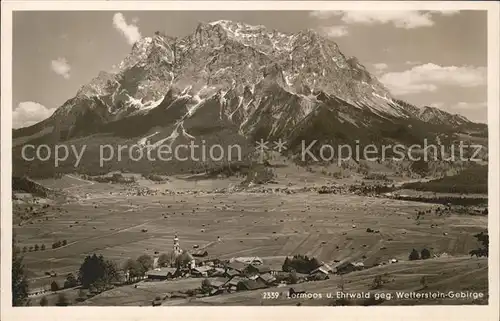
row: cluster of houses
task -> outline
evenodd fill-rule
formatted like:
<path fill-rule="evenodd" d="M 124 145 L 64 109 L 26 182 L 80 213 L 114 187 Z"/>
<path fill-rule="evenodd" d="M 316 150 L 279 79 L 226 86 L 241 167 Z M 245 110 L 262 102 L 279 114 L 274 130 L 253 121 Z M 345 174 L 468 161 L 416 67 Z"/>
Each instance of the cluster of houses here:
<path fill-rule="evenodd" d="M 330 266 L 324 264 L 312 271 L 308 274 L 294 273 L 274 269 L 264 263 L 262 259 L 258 257 L 241 257 L 223 261 L 216 259 L 199 262 L 194 266 L 157 268 L 147 272 L 147 279 L 151 281 L 159 281 L 190 277 L 197 278 L 209 278 L 209 295 L 215 295 L 230 292 L 261 289 L 274 286 L 283 286 L 287 284 L 329 279 L 329 274 L 334 272 Z"/>
<path fill-rule="evenodd" d="M 343 262 L 335 261 L 337 264 L 334 269 L 326 263 L 317 261 L 309 268 L 290 269 L 286 259 L 282 266 L 275 268 L 265 264 L 260 257 L 239 257 L 228 260 L 221 260 L 217 258 L 208 259 L 208 252 L 200 248 L 193 254 L 181 249 L 177 235 L 174 235 L 173 251 L 177 258 L 183 258 L 178 262 L 186 262 L 175 267 L 157 267 L 158 258 L 154 260 L 154 268 L 146 273 L 147 281 L 162 281 L 183 278 L 200 278 L 208 280 L 200 282 L 203 292 L 197 295 L 215 295 L 230 292 L 261 289 L 271 287 L 277 287 L 309 281 L 318 281 L 328 279 L 330 274 L 344 274 L 365 269 L 365 265 L 361 262 Z M 303 256 L 303 262 L 313 260 Z"/>

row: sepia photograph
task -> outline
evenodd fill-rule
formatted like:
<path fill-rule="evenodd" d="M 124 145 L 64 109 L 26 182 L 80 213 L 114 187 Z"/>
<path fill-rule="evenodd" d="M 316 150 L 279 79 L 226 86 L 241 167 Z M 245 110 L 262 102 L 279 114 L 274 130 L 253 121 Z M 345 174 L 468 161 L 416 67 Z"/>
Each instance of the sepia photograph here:
<path fill-rule="evenodd" d="M 469 319 L 498 320 L 498 3 L 477 2 L 454 7 L 400 2 L 345 7 L 326 2 L 204 2 L 147 3 L 114 1 L 90 2 L 53 1 L 45 7 L 39 3 L 8 1 L 2 11 L 2 65 L 2 317 L 23 310 L 35 317 L 79 307 L 142 307 L 138 310 L 172 314 L 170 307 L 252 307 L 265 317 L 262 307 L 286 307 L 287 318 L 310 315 L 291 306 L 328 307 L 328 315 L 352 306 L 369 313 L 366 307 L 381 306 L 389 316 L 394 306 L 419 309 L 443 307 L 438 318 L 448 315 L 443 308 L 483 307 L 484 317 L 472 313 Z M 135 315 L 122 311 L 123 320 Z"/>

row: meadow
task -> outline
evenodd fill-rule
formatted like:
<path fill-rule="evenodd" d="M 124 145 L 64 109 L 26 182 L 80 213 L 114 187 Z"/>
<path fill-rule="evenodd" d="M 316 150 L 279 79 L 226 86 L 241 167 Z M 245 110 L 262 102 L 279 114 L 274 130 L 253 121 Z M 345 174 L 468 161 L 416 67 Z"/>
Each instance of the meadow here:
<path fill-rule="evenodd" d="M 464 263 L 454 263 L 464 276 L 469 274 L 468 266 L 476 261 L 468 256 L 469 251 L 478 247 L 474 234 L 487 229 L 487 216 L 471 216 L 449 211 L 445 214 L 435 212 L 440 205 L 352 195 L 301 193 L 292 195 L 256 193 L 206 193 L 171 195 L 127 196 L 122 185 L 82 182 L 79 187 L 71 182 L 68 187 L 80 200 L 61 204 L 49 208 L 46 219 L 33 224 L 15 225 L 14 229 L 21 247 L 45 243 L 47 250 L 25 253 L 25 264 L 30 276 L 30 287 L 47 286 L 54 279 L 44 274 L 54 270 L 60 283 L 67 273 L 76 273 L 85 256 L 96 253 L 114 261 L 120 267 L 129 258 L 134 259 L 143 254 L 165 253 L 172 250 L 174 234 L 179 236 L 181 247 L 191 252 L 195 246 L 209 251 L 209 258 L 229 259 L 238 256 L 258 256 L 278 270 L 286 256 L 302 254 L 317 258 L 334 266 L 343 261 L 362 262 L 367 266 L 388 262 L 392 259 L 400 260 L 392 269 L 414 263 L 417 270 L 437 263 L 444 272 L 452 265 L 444 258 L 405 263 L 413 247 L 419 251 L 425 248 L 438 255 L 443 254 Z M 103 293 L 88 303 L 99 305 L 100 296 L 108 298 L 100 303 L 111 302 L 110 295 Z M 488 276 L 484 259 L 480 269 L 472 269 L 483 278 Z M 49 244 L 66 239 L 66 245 L 55 249 Z M 160 294 L 165 291 L 165 286 L 156 289 L 152 284 L 150 292 Z M 372 277 L 378 267 L 361 271 Z M 335 276 L 324 284 L 330 288 L 337 281 Z M 368 227 L 379 232 L 367 233 Z M 323 283 L 313 282 L 311 288 Z M 421 211 L 425 211 L 426 215 L 417 215 Z M 411 275 L 410 265 L 406 273 Z"/>

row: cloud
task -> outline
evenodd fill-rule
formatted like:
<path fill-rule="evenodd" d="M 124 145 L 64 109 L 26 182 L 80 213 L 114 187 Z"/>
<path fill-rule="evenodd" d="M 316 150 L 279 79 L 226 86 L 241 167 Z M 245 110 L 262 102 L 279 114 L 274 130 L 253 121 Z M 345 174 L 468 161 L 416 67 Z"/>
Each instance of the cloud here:
<path fill-rule="evenodd" d="M 138 27 L 138 26 L 134 24 L 138 21 L 134 18 L 131 24 L 127 24 L 126 20 L 122 13 L 116 13 L 113 17 L 113 26 L 123 34 L 130 45 L 132 45 L 136 42 L 141 38 L 141 34 Z"/>
<path fill-rule="evenodd" d="M 51 61 L 51 67 L 54 72 L 59 75 L 66 79 L 70 79 L 70 73 L 71 67 L 68 63 L 66 59 L 63 57 L 61 57 Z"/>
<path fill-rule="evenodd" d="M 450 105 L 450 109 L 459 111 L 470 110 L 478 110 L 487 108 L 487 102 L 459 102 L 455 104 L 451 106 Z"/>
<path fill-rule="evenodd" d="M 374 66 L 373 67 L 377 70 L 376 71 L 380 72 L 387 69 L 388 67 L 389 66 L 385 63 L 376 63 L 372 65 Z"/>
<path fill-rule="evenodd" d="M 323 27 L 321 28 L 321 32 L 327 36 L 332 37 L 342 37 L 347 35 L 348 33 L 347 26 L 331 26 L 327 27 Z"/>
<path fill-rule="evenodd" d="M 460 13 L 460 10 L 434 10 L 436 11 L 431 11 L 431 13 L 436 13 L 440 14 L 444 16 L 450 16 L 455 15 Z"/>
<path fill-rule="evenodd" d="M 446 105 L 442 102 L 435 102 L 430 104 L 429 105 L 429 106 L 434 107 L 441 109 L 444 109 L 442 108 Z"/>
<path fill-rule="evenodd" d="M 341 21 L 348 24 L 361 24 L 365 25 L 386 24 L 390 23 L 398 28 L 411 29 L 421 27 L 428 27 L 434 25 L 433 15 L 444 15 L 449 16 L 457 13 L 459 11 L 398 11 L 394 10 L 388 11 L 366 11 L 356 10 L 354 11 L 313 11 L 310 15 L 313 17 L 320 19 L 327 19 L 331 17 L 340 17 Z"/>
<path fill-rule="evenodd" d="M 51 116 L 55 109 L 49 109 L 39 103 L 30 101 L 25 101 L 27 102 L 22 102 L 14 109 L 12 114 L 13 128 L 18 128 L 30 126 Z"/>
<path fill-rule="evenodd" d="M 400 72 L 392 72 L 386 73 L 378 79 L 391 90 L 393 94 L 399 95 L 426 92 L 432 92 L 437 90 L 439 86 L 475 87 L 486 85 L 486 68 L 482 67 L 462 66 L 464 67 L 450 66 L 441 66 L 431 63 L 419 65 L 407 70 Z"/>

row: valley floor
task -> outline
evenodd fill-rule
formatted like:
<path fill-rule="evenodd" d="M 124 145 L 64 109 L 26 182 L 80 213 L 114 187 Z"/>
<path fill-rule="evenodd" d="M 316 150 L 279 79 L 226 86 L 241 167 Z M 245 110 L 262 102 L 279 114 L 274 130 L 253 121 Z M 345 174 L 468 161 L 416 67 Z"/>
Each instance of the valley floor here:
<path fill-rule="evenodd" d="M 228 259 L 238 256 L 260 256 L 269 267 L 280 269 L 285 257 L 300 254 L 315 257 L 333 266 L 345 261 L 362 262 L 368 267 L 395 259 L 399 262 L 350 273 L 342 277 L 345 291 L 368 291 L 375 275 L 383 275 L 388 280 L 379 291 L 459 291 L 466 290 L 487 292 L 488 281 L 487 260 L 468 257 L 468 251 L 479 247 L 473 235 L 487 228 L 487 216 L 471 216 L 450 211 L 444 215 L 434 212 L 439 205 L 353 195 L 306 193 L 293 194 L 235 193 L 199 193 L 195 194 L 131 196 L 125 194 L 123 186 L 115 184 L 90 183 L 74 179 L 69 187 L 80 200 L 50 206 L 45 215 L 33 224 L 13 225 L 20 247 L 46 244 L 46 250 L 25 253 L 25 265 L 29 272 L 30 288 L 46 287 L 54 280 L 62 283 L 67 273 L 76 273 L 86 255 L 97 253 L 116 262 L 120 268 L 128 258 L 134 259 L 143 254 L 165 253 L 172 250 L 174 233 L 179 236 L 181 247 L 189 251 L 196 245 L 209 252 L 208 258 Z M 167 292 L 199 287 L 203 279 L 192 279 L 142 283 L 137 288 L 133 285 L 112 289 L 79 304 L 85 305 L 150 305 L 152 299 Z M 263 305 L 296 304 L 298 299 L 262 300 L 262 293 L 276 290 L 281 293 L 285 288 L 248 291 L 203 298 L 183 300 L 165 300 L 162 304 Z M 292 286 L 297 290 L 322 293 L 337 292 L 341 276 L 331 274 L 329 280 L 303 283 Z M 411 249 L 421 251 L 425 247 L 438 257 L 420 261 L 407 261 Z M 442 300 L 425 301 L 397 300 L 393 298 L 381 304 L 448 304 Z M 298 300 L 304 305 L 331 305 L 332 298 L 319 300 Z M 57 240 L 66 240 L 66 245 L 53 250 L 50 245 Z M 419 281 L 425 274 L 428 278 L 427 288 L 422 290 Z M 59 276 L 51 277 L 46 275 L 46 271 L 54 271 Z M 417 218 L 417 211 L 431 211 Z M 379 231 L 379 233 L 368 233 L 367 228 Z M 467 303 L 455 300 L 454 304 Z"/>

